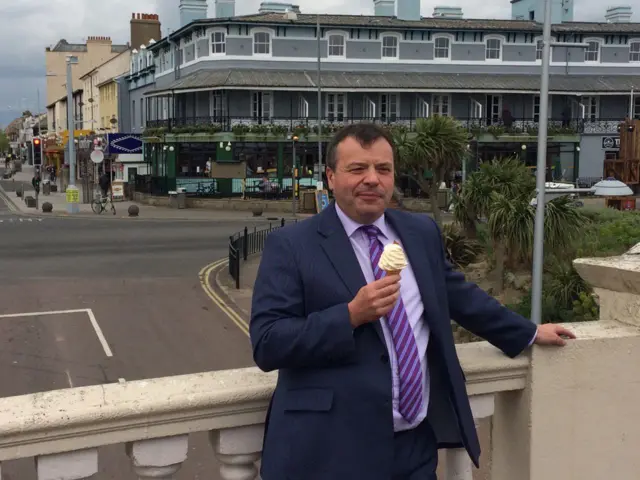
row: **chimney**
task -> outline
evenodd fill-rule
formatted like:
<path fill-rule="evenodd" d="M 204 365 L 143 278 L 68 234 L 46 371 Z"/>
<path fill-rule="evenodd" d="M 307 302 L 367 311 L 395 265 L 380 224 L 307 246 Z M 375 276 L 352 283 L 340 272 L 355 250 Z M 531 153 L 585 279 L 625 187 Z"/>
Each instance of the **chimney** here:
<path fill-rule="evenodd" d="M 421 20 L 420 7 L 420 0 L 397 0 L 397 18 L 400 20 L 413 21 L 417 21 Z"/>
<path fill-rule="evenodd" d="M 215 0 L 215 18 L 229 18 L 235 16 L 235 0 Z"/>
<path fill-rule="evenodd" d="M 632 10 L 631 6 L 615 6 L 609 7 L 606 11 L 605 18 L 608 23 L 630 23 L 632 15 Z"/>
<path fill-rule="evenodd" d="M 207 0 L 180 0 L 179 10 L 180 14 L 180 27 L 183 27 L 197 20 L 207 19 Z"/>
<path fill-rule="evenodd" d="M 391 17 L 395 16 L 395 0 L 374 0 L 374 8 L 375 16 L 386 16 Z"/>
<path fill-rule="evenodd" d="M 137 48 L 138 46 L 148 44 L 151 39 L 158 38 L 162 38 L 161 33 L 161 23 L 157 14 L 137 13 L 132 13 L 132 17 L 130 21 L 130 45 Z"/>

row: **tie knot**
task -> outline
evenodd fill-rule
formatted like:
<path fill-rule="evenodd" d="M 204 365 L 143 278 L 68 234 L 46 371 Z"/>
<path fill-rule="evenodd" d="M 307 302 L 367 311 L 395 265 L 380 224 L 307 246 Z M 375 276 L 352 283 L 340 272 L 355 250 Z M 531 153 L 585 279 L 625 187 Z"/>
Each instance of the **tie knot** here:
<path fill-rule="evenodd" d="M 361 228 L 366 235 L 367 235 L 370 240 L 376 240 L 379 238 L 380 232 L 379 228 L 373 225 L 362 226 Z"/>

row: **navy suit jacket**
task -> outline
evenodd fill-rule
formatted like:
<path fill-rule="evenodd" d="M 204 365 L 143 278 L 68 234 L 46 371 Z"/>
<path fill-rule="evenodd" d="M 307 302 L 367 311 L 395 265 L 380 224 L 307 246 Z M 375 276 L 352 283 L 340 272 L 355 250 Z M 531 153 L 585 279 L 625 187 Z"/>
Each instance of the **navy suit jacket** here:
<path fill-rule="evenodd" d="M 277 385 L 267 415 L 261 472 L 263 480 L 388 480 L 392 478 L 394 433 L 392 413 L 392 383 L 388 354 L 379 320 L 352 330 L 347 305 L 366 283 L 349 239 L 336 213 L 335 205 L 331 204 L 321 214 L 268 235 L 254 288 L 250 332 L 255 363 L 264 371 L 279 370 Z M 480 449 L 465 385 L 465 379 L 456 353 L 450 319 L 490 342 L 513 358 L 526 348 L 535 334 L 535 325 L 509 310 L 453 269 L 445 257 L 440 229 L 429 216 L 387 209 L 386 218 L 401 240 L 416 277 L 424 306 L 424 319 L 431 327 L 427 359 L 430 376 L 430 400 L 427 418 L 436 434 L 439 448 L 465 447 L 476 466 L 479 461 Z"/>

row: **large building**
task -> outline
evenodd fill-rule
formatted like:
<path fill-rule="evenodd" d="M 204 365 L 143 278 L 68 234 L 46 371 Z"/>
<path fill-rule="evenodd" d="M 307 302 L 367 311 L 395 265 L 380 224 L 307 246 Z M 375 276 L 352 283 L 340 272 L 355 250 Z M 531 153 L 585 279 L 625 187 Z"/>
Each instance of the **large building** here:
<path fill-rule="evenodd" d="M 347 122 L 370 120 L 411 129 L 417 118 L 439 115 L 453 116 L 473 132 L 472 150 L 478 159 L 515 151 L 529 164 L 535 164 L 540 106 L 539 94 L 542 51 L 542 24 L 528 20 L 472 20 L 460 18 L 421 18 L 418 0 L 373 0 L 377 16 L 309 15 L 284 7 L 284 12 L 206 18 L 206 1 L 183 0 L 183 19 L 190 19 L 179 30 L 147 47 L 133 63 L 128 82 L 130 115 L 134 128 L 145 128 L 147 160 L 153 164 L 153 174 L 168 189 L 179 187 L 224 193 L 238 193 L 244 184 L 250 189 L 269 174 L 285 189 L 291 182 L 293 144 L 289 135 L 299 135 L 295 158 L 304 184 L 313 184 L 318 157 L 317 141 L 327 141 L 327 135 L 317 137 L 317 113 L 321 113 L 324 134 Z M 605 23 L 566 22 L 552 25 L 553 39 L 562 42 L 588 43 L 589 48 L 553 47 L 551 63 L 548 163 L 554 178 L 601 177 L 605 157 L 617 156 L 618 123 L 627 116 L 640 117 L 640 98 L 634 94 L 634 86 L 640 85 L 640 23 Z M 247 180 L 215 181 L 209 165 L 246 165 Z M 321 60 L 321 100 L 318 104 L 318 52 Z M 233 2 L 218 0 L 228 14 Z M 315 35 L 320 22 L 320 39 Z"/>

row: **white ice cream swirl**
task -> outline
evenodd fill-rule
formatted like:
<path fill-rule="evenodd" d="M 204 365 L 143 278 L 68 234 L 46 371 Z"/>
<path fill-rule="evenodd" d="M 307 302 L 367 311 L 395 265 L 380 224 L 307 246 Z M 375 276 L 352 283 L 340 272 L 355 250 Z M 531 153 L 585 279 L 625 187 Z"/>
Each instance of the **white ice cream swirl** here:
<path fill-rule="evenodd" d="M 400 271 L 408 265 L 404 251 L 401 246 L 395 243 L 392 243 L 385 246 L 378 265 L 382 269 L 388 272 L 394 271 L 392 272 Z"/>

